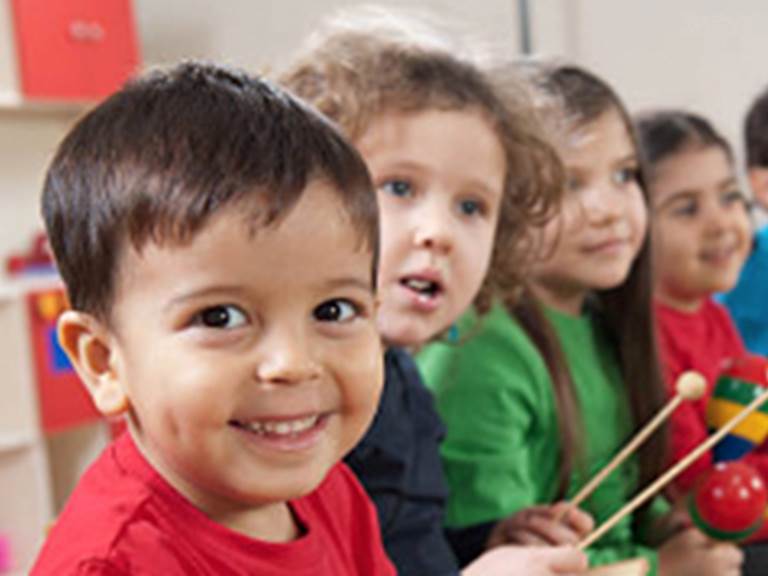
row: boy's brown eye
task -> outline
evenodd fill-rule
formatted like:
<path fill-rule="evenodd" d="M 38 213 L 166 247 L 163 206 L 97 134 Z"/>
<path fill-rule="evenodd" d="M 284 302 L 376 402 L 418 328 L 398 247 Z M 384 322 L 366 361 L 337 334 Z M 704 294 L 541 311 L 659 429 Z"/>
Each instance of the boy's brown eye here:
<path fill-rule="evenodd" d="M 356 306 L 348 300 L 340 299 L 335 299 L 323 303 L 314 309 L 314 315 L 316 319 L 322 322 L 343 322 L 351 320 L 358 315 L 358 310 Z"/>
<path fill-rule="evenodd" d="M 206 308 L 196 316 L 194 323 L 205 327 L 214 328 L 233 328 L 244 324 L 246 320 L 245 314 L 237 307 L 230 305 L 223 305 Z"/>

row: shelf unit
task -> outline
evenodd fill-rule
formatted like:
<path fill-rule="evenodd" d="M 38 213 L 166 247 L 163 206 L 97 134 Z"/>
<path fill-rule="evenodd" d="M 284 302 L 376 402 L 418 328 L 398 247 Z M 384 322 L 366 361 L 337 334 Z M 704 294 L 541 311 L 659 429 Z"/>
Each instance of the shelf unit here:
<path fill-rule="evenodd" d="M 103 421 L 75 427 L 60 433 L 45 434 L 42 427 L 29 332 L 30 328 L 27 295 L 30 291 L 58 287 L 58 280 L 50 278 L 36 278 L 13 282 L 0 282 L 0 372 L 2 376 L 2 401 L 0 405 L 0 492 L 3 496 L 0 508 L 0 531 L 9 539 L 16 570 L 28 571 L 45 537 L 46 532 L 82 473 L 109 440 L 108 426 Z"/>
<path fill-rule="evenodd" d="M 139 66 L 140 58 L 131 0 L 0 0 L 0 137 L 2 141 L 0 169 L 0 259 L 21 247 L 17 245 L 39 228 L 37 200 L 45 167 L 67 127 L 89 107 L 118 89 Z M 9 539 L 14 566 L 11 573 L 27 574 L 49 527 L 83 471 L 109 440 L 109 427 L 102 421 L 61 427 L 61 431 L 46 433 L 52 395 L 38 386 L 34 346 L 30 334 L 36 320 L 31 313 L 27 299 L 29 291 L 58 285 L 58 279 L 50 277 L 0 281 L 0 466 L 0 533 Z M 53 399 L 56 406 L 67 407 L 66 397 Z"/>
<path fill-rule="evenodd" d="M 0 528 L 9 539 L 13 558 L 20 569 L 28 568 L 44 537 L 46 524 L 53 518 L 53 504 L 46 444 L 40 429 L 31 362 L 26 360 L 30 358 L 29 341 L 27 334 L 27 316 L 21 292 L 11 285 L 0 285 L 0 372 L 3 376 L 3 400 L 0 404 L 0 491 L 3 495 L 3 503 L 0 507 Z"/>

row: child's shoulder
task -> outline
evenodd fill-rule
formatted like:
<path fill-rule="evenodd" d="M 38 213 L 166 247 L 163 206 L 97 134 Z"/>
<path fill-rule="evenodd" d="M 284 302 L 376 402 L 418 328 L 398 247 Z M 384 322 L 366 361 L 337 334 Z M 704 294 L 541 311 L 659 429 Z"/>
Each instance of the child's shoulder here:
<path fill-rule="evenodd" d="M 509 389 L 519 389 L 526 394 L 533 394 L 541 387 L 547 389 L 548 373 L 545 362 L 538 349 L 516 318 L 500 305 L 496 305 L 483 316 L 471 311 L 458 320 L 454 338 L 434 343 L 424 348 L 417 357 L 419 367 L 429 388 L 439 395 L 446 389 L 458 389 L 466 387 L 476 393 L 482 385 L 498 391 L 502 387 Z"/>
<path fill-rule="evenodd" d="M 142 523 L 141 514 L 150 499 L 150 489 L 126 467 L 129 462 L 124 459 L 125 455 L 135 449 L 128 435 L 124 435 L 108 446 L 82 477 L 62 512 L 53 524 L 36 563 L 33 574 L 73 574 L 104 573 L 128 573 L 130 566 L 120 554 L 120 543 L 133 526 Z"/>
<path fill-rule="evenodd" d="M 431 349 L 437 349 L 441 346 L 465 353 L 478 350 L 486 351 L 498 351 L 506 353 L 517 350 L 527 353 L 535 349 L 527 333 L 512 313 L 503 304 L 495 304 L 487 312 L 479 313 L 473 308 L 461 316 L 449 333 L 449 337 L 440 341 Z"/>
<path fill-rule="evenodd" d="M 508 364 L 516 357 L 528 358 L 537 355 L 537 349 L 526 332 L 515 317 L 503 305 L 495 305 L 487 312 L 481 315 L 472 309 L 463 315 L 451 330 L 448 337 L 425 347 L 417 356 L 419 367 L 423 370 L 425 366 L 434 362 L 443 363 L 448 357 L 454 362 L 474 361 L 478 359 L 478 353 L 482 359 L 499 355 L 505 357 Z"/>

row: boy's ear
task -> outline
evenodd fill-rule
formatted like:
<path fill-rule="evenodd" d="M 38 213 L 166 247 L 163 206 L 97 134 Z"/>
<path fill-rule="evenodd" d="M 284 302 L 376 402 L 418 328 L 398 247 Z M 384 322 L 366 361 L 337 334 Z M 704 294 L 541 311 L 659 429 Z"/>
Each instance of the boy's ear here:
<path fill-rule="evenodd" d="M 768 168 L 762 167 L 752 167 L 748 169 L 748 176 L 754 200 L 759 203 L 762 208 L 768 210 Z"/>
<path fill-rule="evenodd" d="M 117 352 L 116 345 L 109 329 L 92 315 L 78 311 L 68 310 L 59 317 L 57 329 L 59 341 L 86 387 L 97 409 L 106 416 L 118 415 L 126 411 L 129 406 L 128 398 L 116 370 L 115 361 Z"/>

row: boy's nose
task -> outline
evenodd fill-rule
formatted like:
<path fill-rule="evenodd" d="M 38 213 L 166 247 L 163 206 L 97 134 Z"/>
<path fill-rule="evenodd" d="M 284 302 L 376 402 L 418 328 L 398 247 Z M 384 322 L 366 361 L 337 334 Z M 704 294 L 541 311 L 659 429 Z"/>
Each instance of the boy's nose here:
<path fill-rule="evenodd" d="M 296 384 L 317 378 L 320 373 L 320 368 L 306 336 L 294 332 L 285 334 L 273 335 L 260 344 L 256 370 L 257 379 L 261 382 L 284 384 Z"/>

